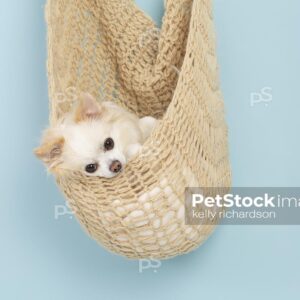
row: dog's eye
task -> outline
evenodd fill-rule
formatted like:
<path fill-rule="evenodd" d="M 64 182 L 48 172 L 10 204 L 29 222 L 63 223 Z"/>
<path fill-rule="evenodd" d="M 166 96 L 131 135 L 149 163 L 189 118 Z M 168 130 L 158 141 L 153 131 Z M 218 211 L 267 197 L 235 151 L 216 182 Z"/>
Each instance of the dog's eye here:
<path fill-rule="evenodd" d="M 114 147 L 114 142 L 112 138 L 107 138 L 104 143 L 104 149 L 108 151 L 108 150 L 112 150 Z"/>
<path fill-rule="evenodd" d="M 87 173 L 92 173 L 96 172 L 98 168 L 98 164 L 94 163 L 95 164 L 90 164 L 86 165 L 85 170 Z"/>

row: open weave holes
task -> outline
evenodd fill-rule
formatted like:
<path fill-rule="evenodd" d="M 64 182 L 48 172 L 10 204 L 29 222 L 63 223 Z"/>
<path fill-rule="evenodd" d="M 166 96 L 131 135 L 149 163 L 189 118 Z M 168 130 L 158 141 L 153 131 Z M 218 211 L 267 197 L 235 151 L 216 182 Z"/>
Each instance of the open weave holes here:
<path fill-rule="evenodd" d="M 162 119 L 138 156 L 128 163 L 123 173 L 113 179 L 94 178 L 71 172 L 62 177 L 56 177 L 59 184 L 80 222 L 91 236 L 109 250 L 130 258 L 166 258 L 188 252 L 202 243 L 215 227 L 208 225 L 186 226 L 184 219 L 184 189 L 189 186 L 230 186 L 230 180 L 227 144 L 227 129 L 224 121 L 223 104 L 219 88 L 211 5 L 210 0 L 170 0 L 166 2 L 166 11 L 161 30 L 157 29 L 152 20 L 136 7 L 132 0 L 48 0 L 46 11 L 48 27 L 48 65 L 51 115 L 50 120 L 53 125 L 69 109 L 80 91 L 92 93 L 99 101 L 106 100 L 114 101 L 141 116 L 151 115 Z"/>

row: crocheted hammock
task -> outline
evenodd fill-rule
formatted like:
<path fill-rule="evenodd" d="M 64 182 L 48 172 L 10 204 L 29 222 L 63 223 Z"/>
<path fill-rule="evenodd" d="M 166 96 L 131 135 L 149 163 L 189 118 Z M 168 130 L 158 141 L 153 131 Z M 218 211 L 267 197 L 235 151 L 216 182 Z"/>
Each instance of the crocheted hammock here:
<path fill-rule="evenodd" d="M 93 94 L 99 101 L 106 100 L 115 102 L 140 116 L 150 115 L 162 119 L 138 155 L 130 161 L 120 175 L 112 179 L 89 177 L 72 171 L 56 178 L 59 185 L 80 222 L 90 236 L 112 251 L 130 258 L 167 258 L 188 252 L 201 244 L 214 229 L 216 220 L 204 225 L 185 225 L 184 210 L 184 199 L 185 187 L 230 187 L 230 173 L 227 144 L 227 130 L 224 118 L 222 97 L 219 88 L 211 5 L 210 0 L 166 0 L 166 11 L 161 29 L 130 0 L 48 0 L 46 11 L 48 28 L 48 67 L 50 102 L 50 122 L 53 124 L 70 109 L 78 94 L 83 91 Z"/>

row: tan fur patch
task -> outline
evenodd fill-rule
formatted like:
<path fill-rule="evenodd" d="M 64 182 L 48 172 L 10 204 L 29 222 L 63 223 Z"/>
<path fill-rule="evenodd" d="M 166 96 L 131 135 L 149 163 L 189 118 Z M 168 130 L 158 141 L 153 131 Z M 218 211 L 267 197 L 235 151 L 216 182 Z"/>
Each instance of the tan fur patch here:
<path fill-rule="evenodd" d="M 80 95 L 78 105 L 75 111 L 74 117 L 74 121 L 77 123 L 88 120 L 89 119 L 93 119 L 100 118 L 103 113 L 104 109 L 102 105 L 99 103 L 97 101 L 94 97 L 89 94 L 85 93 L 84 93 Z"/>
<path fill-rule="evenodd" d="M 50 163 L 57 158 L 62 154 L 62 149 L 65 141 L 63 137 L 54 138 L 47 136 L 49 137 L 46 136 L 44 141 L 41 146 L 35 149 L 34 151 L 35 155 L 46 163 Z"/>

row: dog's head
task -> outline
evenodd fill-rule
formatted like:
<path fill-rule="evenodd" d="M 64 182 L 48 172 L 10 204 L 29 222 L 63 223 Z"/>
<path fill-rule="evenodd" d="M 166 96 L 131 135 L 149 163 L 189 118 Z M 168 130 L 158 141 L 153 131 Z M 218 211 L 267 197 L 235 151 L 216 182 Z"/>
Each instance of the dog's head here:
<path fill-rule="evenodd" d="M 117 116 L 112 117 L 108 117 L 110 113 L 106 107 L 96 101 L 93 97 L 88 94 L 82 94 L 76 107 L 68 118 L 55 127 L 47 129 L 44 133 L 41 145 L 35 149 L 35 153 L 46 165 L 51 172 L 56 173 L 60 173 L 67 170 L 81 171 L 90 176 L 97 176 L 109 178 L 113 177 L 119 173 L 123 168 L 126 161 L 125 151 L 127 146 L 126 132 L 124 126 L 119 126 L 115 123 Z"/>

